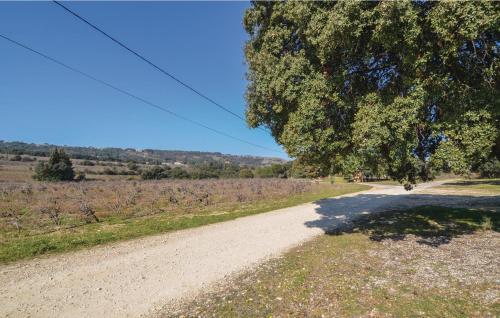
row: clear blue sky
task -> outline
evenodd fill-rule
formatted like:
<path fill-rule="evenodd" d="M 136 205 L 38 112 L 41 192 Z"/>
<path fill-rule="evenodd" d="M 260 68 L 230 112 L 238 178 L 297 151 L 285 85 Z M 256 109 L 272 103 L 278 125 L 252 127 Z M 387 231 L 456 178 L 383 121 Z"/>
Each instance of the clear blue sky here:
<path fill-rule="evenodd" d="M 52 63 L 0 39 L 0 109 L 1 113 L 0 140 L 105 147 L 109 146 L 145 148 L 214 151 L 229 153 L 287 157 L 284 155 L 253 147 L 216 134 L 152 109 L 141 103 Z M 242 26 L 243 12 L 250 4 L 246 2 L 152 2 L 145 3 L 128 2 L 64 2 L 67 6 L 178 77 L 243 117 L 245 108 L 244 94 L 246 85 L 243 47 L 247 37 Z M 274 149 L 281 149 L 269 134 L 258 129 L 248 129 L 245 123 L 220 110 L 150 67 L 51 2 L 0 2 L 0 33 L 135 94 L 167 107 L 178 113 L 235 136 Z"/>

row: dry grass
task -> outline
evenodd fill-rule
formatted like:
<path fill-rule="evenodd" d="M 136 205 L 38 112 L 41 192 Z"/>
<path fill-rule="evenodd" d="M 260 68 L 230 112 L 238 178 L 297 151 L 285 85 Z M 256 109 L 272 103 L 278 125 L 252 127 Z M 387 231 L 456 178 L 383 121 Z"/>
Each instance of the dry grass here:
<path fill-rule="evenodd" d="M 367 189 L 366 186 L 350 184 L 334 185 L 293 180 L 275 179 L 227 179 L 219 180 L 110 181 L 100 181 L 45 183 L 31 182 L 0 182 L 0 263 L 47 253 L 64 251 L 77 248 L 208 224 L 232 219 L 242 216 L 263 212 L 337 195 Z"/>
<path fill-rule="evenodd" d="M 274 179 L 264 179 L 248 180 L 229 179 L 225 180 L 202 180 L 196 181 L 188 180 L 166 181 L 124 181 L 68 183 L 0 183 L 0 218 L 0 231 L 4 232 L 13 226 L 11 222 L 16 221 L 25 234 L 36 234 L 95 221 L 89 215 L 89 209 L 93 210 L 98 218 L 116 217 L 129 218 L 148 216 L 164 213 L 174 216 L 232 211 L 260 201 L 279 200 L 295 195 L 320 191 L 323 186 L 308 182 Z"/>
<path fill-rule="evenodd" d="M 282 257 L 268 262 L 256 269 L 245 272 L 215 287 L 215 291 L 208 292 L 175 307 L 165 308 L 156 315 L 163 317 L 498 317 L 500 313 L 500 233 L 499 205 L 496 209 L 477 207 L 473 209 L 438 207 L 422 207 L 367 216 L 346 227 L 292 249 Z"/>

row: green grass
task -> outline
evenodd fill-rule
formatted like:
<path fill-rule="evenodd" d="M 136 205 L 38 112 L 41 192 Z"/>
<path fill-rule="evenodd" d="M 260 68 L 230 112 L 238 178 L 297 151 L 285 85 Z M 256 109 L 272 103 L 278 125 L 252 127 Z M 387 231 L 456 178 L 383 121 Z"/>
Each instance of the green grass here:
<path fill-rule="evenodd" d="M 500 179 L 474 179 L 472 180 L 463 180 L 452 182 L 444 183 L 441 188 L 457 190 L 469 190 L 467 189 L 476 190 L 480 190 L 489 192 L 500 193 Z"/>
<path fill-rule="evenodd" d="M 382 180 L 378 181 L 367 181 L 366 183 L 382 184 L 385 185 L 400 185 L 402 184 L 397 181 L 393 180 Z"/>
<path fill-rule="evenodd" d="M 325 187 L 319 192 L 291 196 L 282 200 L 265 201 L 243 207 L 239 210 L 231 211 L 221 211 L 217 213 L 176 217 L 161 215 L 130 219 L 122 219 L 115 217 L 103 218 L 100 223 L 95 223 L 73 228 L 60 230 L 55 232 L 28 236 L 14 232 L 2 233 L 0 244 L 0 263 L 5 263 L 47 254 L 63 252 L 113 242 L 184 229 L 220 222 L 291 206 L 320 199 L 368 189 L 365 185 L 346 184 L 339 187 Z"/>
<path fill-rule="evenodd" d="M 236 277 L 223 289 L 197 297 L 194 301 L 186 303 L 176 312 L 164 312 L 163 317 L 191 316 L 212 317 L 319 317 L 323 316 L 348 317 L 473 317 L 499 316 L 500 308 L 494 303 L 483 303 L 478 297 L 497 288 L 493 280 L 475 284 L 464 285 L 449 277 L 450 270 L 447 266 L 453 266 L 456 261 L 453 257 L 456 253 L 463 253 L 469 257 L 475 253 L 491 255 L 495 254 L 495 243 L 489 238 L 481 240 L 481 236 L 499 230 L 498 212 L 484 211 L 477 209 L 461 209 L 437 207 L 421 207 L 413 209 L 369 216 L 349 228 L 330 235 L 324 235 L 290 251 L 281 258 L 269 261 L 255 270 L 246 272 Z M 430 266 L 436 271 L 427 277 L 414 276 L 425 266 Z M 468 244 L 461 243 L 453 244 L 453 240 L 467 235 Z M 488 271 L 484 263 L 469 269 L 475 271 Z M 425 243 L 430 241 L 442 243 L 431 247 Z M 469 277 L 483 277 L 472 271 Z M 381 240 L 392 242 L 388 245 L 380 243 Z"/>

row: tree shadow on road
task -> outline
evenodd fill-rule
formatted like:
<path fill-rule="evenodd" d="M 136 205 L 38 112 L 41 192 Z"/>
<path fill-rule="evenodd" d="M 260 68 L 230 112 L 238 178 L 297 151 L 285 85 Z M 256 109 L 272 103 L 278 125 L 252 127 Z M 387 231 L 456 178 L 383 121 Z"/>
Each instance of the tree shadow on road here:
<path fill-rule="evenodd" d="M 320 217 L 314 221 L 306 222 L 306 226 L 321 228 L 328 235 L 341 235 L 347 233 L 362 233 L 368 235 L 372 241 L 395 240 L 403 240 L 408 235 L 413 235 L 417 237 L 417 242 L 423 244 L 435 247 L 448 243 L 455 237 L 462 235 L 471 234 L 477 231 L 486 229 L 498 232 L 500 228 L 500 196 L 477 197 L 473 196 L 412 194 L 414 195 L 391 195 L 362 194 L 352 197 L 327 199 L 318 201 L 316 211 Z"/>

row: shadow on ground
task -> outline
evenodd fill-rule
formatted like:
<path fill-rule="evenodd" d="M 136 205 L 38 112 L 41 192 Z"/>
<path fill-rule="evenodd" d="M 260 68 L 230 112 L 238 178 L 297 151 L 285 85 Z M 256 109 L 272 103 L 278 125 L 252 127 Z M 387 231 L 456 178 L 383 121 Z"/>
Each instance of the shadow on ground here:
<path fill-rule="evenodd" d="M 361 194 L 351 197 L 325 199 L 315 202 L 318 206 L 315 211 L 320 215 L 317 220 L 306 222 L 305 226 L 320 228 L 328 235 L 341 235 L 347 233 L 363 233 L 369 236 L 373 241 L 392 240 L 402 240 L 408 235 L 413 235 L 417 237 L 417 242 L 436 247 L 450 242 L 454 237 L 467 234 L 471 234 L 478 230 L 486 229 L 500 231 L 500 196 L 483 196 L 437 195 L 420 194 L 404 195 L 392 195 Z"/>

